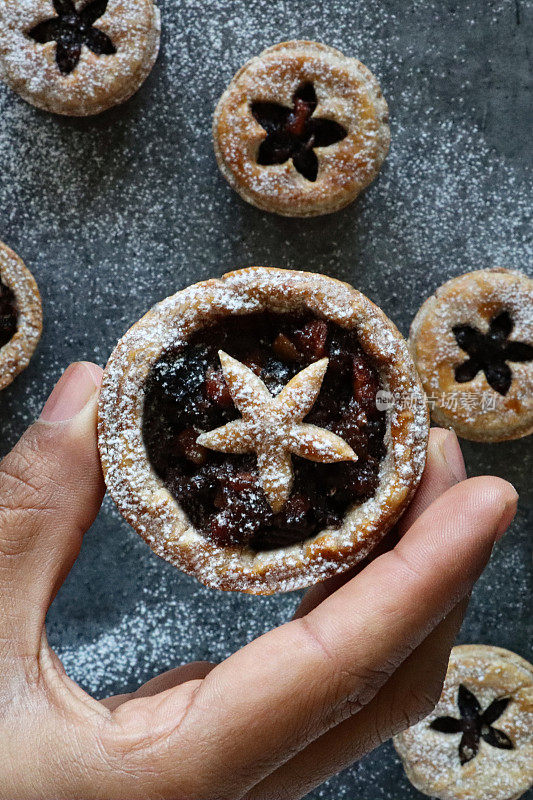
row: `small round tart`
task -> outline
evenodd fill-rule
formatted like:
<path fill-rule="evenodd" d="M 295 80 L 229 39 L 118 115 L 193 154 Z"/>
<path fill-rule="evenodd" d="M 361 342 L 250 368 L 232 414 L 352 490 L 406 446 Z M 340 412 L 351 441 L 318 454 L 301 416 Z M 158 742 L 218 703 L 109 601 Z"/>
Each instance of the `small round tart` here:
<path fill-rule="evenodd" d="M 411 351 L 429 401 L 433 420 L 440 425 L 453 428 L 459 436 L 476 441 L 495 442 L 523 437 L 533 432 L 533 281 L 522 273 L 496 268 L 471 272 L 452 279 L 440 287 L 420 308 L 411 326 L 409 342 Z"/>
<path fill-rule="evenodd" d="M 42 330 L 42 311 L 40 294 L 35 280 L 20 258 L 4 243 L 0 242 L 0 390 L 9 385 L 19 373 L 27 367 L 40 338 Z"/>
<path fill-rule="evenodd" d="M 160 35 L 160 13 L 152 0 L 54 0 L 22 0 L 18 2 L 1 2 L 0 7 L 0 78 L 28 102 L 40 108 L 54 113 L 72 116 L 84 116 L 97 114 L 125 101 L 138 90 L 149 74 L 158 55 Z"/>
<path fill-rule="evenodd" d="M 395 737 L 394 744 L 402 760 L 408 778 L 419 791 L 442 800 L 513 800 L 522 796 L 533 784 L 533 666 L 518 655 L 498 647 L 479 645 L 464 645 L 453 648 L 441 698 L 433 713 L 425 719 Z"/>
<path fill-rule="evenodd" d="M 427 405 L 405 342 L 389 319 L 363 295 L 346 284 L 319 274 L 254 267 L 191 286 L 158 304 L 128 331 L 114 351 L 104 373 L 99 415 L 99 446 L 107 486 L 121 513 L 157 554 L 211 587 L 260 594 L 299 589 L 349 568 L 369 553 L 399 517 L 417 486 L 424 466 L 428 431 Z M 413 402 L 407 407 L 377 408 L 380 390 L 409 394 Z"/>
<path fill-rule="evenodd" d="M 243 66 L 237 73 L 220 99 L 214 115 L 213 134 L 216 157 L 222 174 L 244 200 L 264 210 L 286 216 L 303 217 L 332 213 L 351 203 L 376 177 L 389 149 L 388 107 L 375 76 L 356 59 L 346 57 L 336 49 L 312 41 L 289 41 L 272 46 Z"/>

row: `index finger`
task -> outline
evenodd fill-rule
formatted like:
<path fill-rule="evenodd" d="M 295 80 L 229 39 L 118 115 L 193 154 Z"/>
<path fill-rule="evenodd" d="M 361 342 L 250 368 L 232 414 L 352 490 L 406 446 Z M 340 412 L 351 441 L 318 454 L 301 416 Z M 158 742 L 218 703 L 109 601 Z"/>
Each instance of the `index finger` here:
<path fill-rule="evenodd" d="M 420 484 L 410 505 L 395 527 L 362 562 L 347 572 L 332 577 L 310 588 L 305 594 L 294 615 L 300 617 L 308 613 L 327 597 L 356 575 L 378 556 L 394 547 L 400 538 L 431 503 L 456 483 L 466 478 L 465 467 L 457 437 L 452 431 L 439 428 L 431 428 L 429 436 L 427 457 L 425 467 Z"/>
<path fill-rule="evenodd" d="M 448 612 L 469 590 L 487 561 L 494 542 L 513 517 L 517 496 L 512 486 L 501 479 L 485 477 L 465 481 L 448 490 L 422 514 L 393 551 L 383 554 L 306 616 L 263 635 L 214 669 L 197 689 L 187 711 L 168 744 L 169 758 L 179 750 L 180 764 L 188 763 L 188 773 L 195 774 L 207 793 L 215 786 L 221 797 L 247 791 L 270 772 L 324 732 L 367 704 L 387 679 Z"/>

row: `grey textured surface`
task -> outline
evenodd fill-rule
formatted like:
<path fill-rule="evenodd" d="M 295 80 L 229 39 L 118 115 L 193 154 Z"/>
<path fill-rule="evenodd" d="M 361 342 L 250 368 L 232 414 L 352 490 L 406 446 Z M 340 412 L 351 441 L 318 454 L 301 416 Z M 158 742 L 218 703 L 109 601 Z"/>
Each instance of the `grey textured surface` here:
<path fill-rule="evenodd" d="M 0 398 L 1 449 L 5 452 L 37 413 L 61 370 L 73 359 L 93 359 L 103 364 L 119 336 L 153 303 L 189 283 L 241 266 L 261 264 L 321 271 L 348 280 L 378 303 L 405 333 L 418 306 L 443 279 L 479 267 L 495 265 L 531 270 L 532 248 L 528 215 L 531 204 L 530 67 L 528 46 L 532 38 L 532 8 L 519 0 L 419 0 L 322 0 L 166 0 L 162 2 L 163 42 L 161 57 L 145 86 L 127 105 L 90 120 L 61 119 L 34 110 L 4 87 L 0 87 L 0 237 L 20 253 L 36 276 L 44 298 L 45 327 L 42 343 L 29 369 Z M 271 217 L 243 204 L 218 175 L 210 139 L 210 120 L 216 100 L 239 65 L 271 43 L 295 37 L 319 39 L 363 60 L 378 76 L 391 109 L 392 150 L 379 179 L 355 205 L 332 217 L 299 221 Z M 292 613 L 297 596 L 262 599 L 211 592 L 154 557 L 107 502 L 87 537 L 80 557 L 48 616 L 49 636 L 72 676 L 97 696 L 131 688 L 160 671 L 192 658 L 220 659 Z M 529 619 L 532 439 L 492 446 L 464 444 L 469 474 L 494 473 L 510 479 L 521 493 L 520 514 L 475 590 L 460 641 L 494 643 L 528 656 Z M 406 800 L 420 796 L 407 781 L 389 743 L 309 796 L 317 800 Z"/>

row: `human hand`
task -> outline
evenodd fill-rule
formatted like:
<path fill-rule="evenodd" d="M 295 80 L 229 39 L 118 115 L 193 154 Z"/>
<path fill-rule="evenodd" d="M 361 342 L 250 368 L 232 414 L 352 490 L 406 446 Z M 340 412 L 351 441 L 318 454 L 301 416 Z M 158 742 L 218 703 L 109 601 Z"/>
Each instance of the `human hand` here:
<path fill-rule="evenodd" d="M 92 364 L 79 364 L 69 367 L 46 404 L 40 420 L 30 428 L 0 466 L 0 796 L 8 800 L 110 799 L 233 800 L 294 800 L 389 737 L 428 714 L 438 698 L 449 653 L 462 619 L 470 590 L 488 560 L 493 545 L 515 515 L 517 496 L 511 485 L 493 476 L 465 480 L 463 461 L 454 434 L 436 429 L 431 432 L 427 466 L 415 499 L 397 527 L 395 546 L 352 572 L 310 589 L 293 620 L 258 638 L 220 664 L 194 663 L 157 677 L 132 694 L 97 702 L 69 679 L 47 642 L 44 624 L 47 609 L 78 554 L 83 535 L 98 513 L 104 491 L 96 444 L 95 419 L 101 369 Z"/>

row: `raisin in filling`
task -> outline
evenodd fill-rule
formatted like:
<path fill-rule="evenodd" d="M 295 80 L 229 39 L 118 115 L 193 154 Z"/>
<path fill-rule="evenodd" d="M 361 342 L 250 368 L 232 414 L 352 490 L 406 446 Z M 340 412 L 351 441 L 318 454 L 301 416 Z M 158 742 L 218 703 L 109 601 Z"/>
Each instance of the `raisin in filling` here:
<path fill-rule="evenodd" d="M 18 311 L 15 296 L 12 290 L 0 281 L 0 347 L 2 347 L 10 341 L 16 332 L 18 319 Z"/>
<path fill-rule="evenodd" d="M 508 341 L 514 327 L 514 322 L 508 311 L 502 311 L 491 319 L 487 333 L 483 333 L 470 325 L 458 325 L 452 329 L 458 345 L 462 350 L 466 352 L 469 358 L 455 368 L 455 380 L 459 383 L 471 382 L 481 369 L 485 374 L 487 381 L 491 388 L 502 395 L 506 395 L 511 385 L 513 376 L 507 361 L 516 362 L 524 362 L 533 360 L 533 347 L 525 342 Z"/>
<path fill-rule="evenodd" d="M 60 72 L 67 75 L 74 71 L 79 62 L 83 46 L 88 47 L 95 55 L 111 55 L 116 53 L 116 49 L 111 39 L 101 30 L 93 25 L 106 12 L 108 0 L 91 0 L 78 12 L 73 0 L 53 0 L 54 9 L 57 15 L 39 23 L 28 32 L 29 37 L 39 44 L 45 44 L 52 41 L 56 43 L 56 63 Z"/>
<path fill-rule="evenodd" d="M 371 497 L 377 488 L 380 462 L 385 453 L 386 414 L 376 408 L 375 396 L 381 385 L 377 370 L 362 349 L 356 333 L 317 318 L 268 313 L 226 318 L 214 326 L 195 332 L 186 345 L 166 350 L 152 368 L 146 383 L 143 422 L 143 439 L 153 468 L 199 530 L 220 545 L 248 545 L 255 550 L 265 550 L 301 542 L 328 526 L 339 527 L 348 508 Z M 330 362 L 317 401 L 305 421 L 330 430 L 345 440 L 358 455 L 358 461 L 323 464 L 292 456 L 295 479 L 292 492 L 282 511 L 274 515 L 260 486 L 255 455 L 228 455 L 206 449 L 195 443 L 200 432 L 214 429 L 240 416 L 232 401 L 220 368 L 219 348 L 232 355 L 259 375 L 274 396 L 279 392 L 298 371 L 326 355 Z"/>
<path fill-rule="evenodd" d="M 297 89 L 293 97 L 293 109 L 271 102 L 254 102 L 250 108 L 256 121 L 266 130 L 267 135 L 260 145 L 256 161 L 261 165 L 281 164 L 292 158 L 295 169 L 311 183 L 317 180 L 319 166 L 318 159 L 314 151 L 314 147 L 327 147 L 337 143 L 347 136 L 347 130 L 335 121 L 313 116 L 318 103 L 313 83 L 305 83 Z"/>

